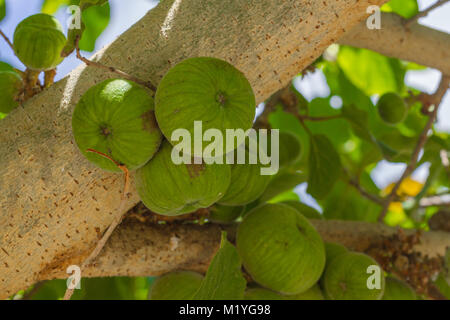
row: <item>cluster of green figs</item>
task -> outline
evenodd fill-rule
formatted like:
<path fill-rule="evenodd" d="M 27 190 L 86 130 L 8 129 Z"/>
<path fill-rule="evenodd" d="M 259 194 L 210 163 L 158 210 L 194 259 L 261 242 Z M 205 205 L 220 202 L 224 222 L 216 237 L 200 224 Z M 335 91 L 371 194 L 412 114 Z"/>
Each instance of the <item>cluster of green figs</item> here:
<path fill-rule="evenodd" d="M 245 270 L 251 277 L 243 296 L 235 299 L 258 300 L 412 300 L 417 299 L 415 292 L 408 284 L 391 275 L 386 276 L 375 260 L 366 254 L 354 252 L 337 243 L 324 242 L 310 221 L 303 214 L 302 208 L 288 203 L 276 203 L 257 206 L 244 215 L 242 221 L 238 226 L 236 237 L 236 247 Z M 149 300 L 188 300 L 194 297 L 204 278 L 202 274 L 190 271 L 176 271 L 157 277 L 149 290 Z"/>

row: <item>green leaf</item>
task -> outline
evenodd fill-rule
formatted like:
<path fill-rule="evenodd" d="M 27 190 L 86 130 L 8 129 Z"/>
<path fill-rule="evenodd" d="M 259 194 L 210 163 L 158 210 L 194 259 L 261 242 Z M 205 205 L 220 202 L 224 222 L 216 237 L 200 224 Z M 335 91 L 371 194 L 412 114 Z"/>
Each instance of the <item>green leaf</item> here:
<path fill-rule="evenodd" d="M 345 119 L 349 121 L 355 134 L 362 139 L 367 140 L 365 141 L 373 142 L 373 138 L 369 130 L 368 125 L 368 115 L 366 111 L 362 110 L 352 104 L 350 105 L 344 105 L 342 109 L 342 114 Z"/>
<path fill-rule="evenodd" d="M 391 0 L 391 1 L 387 3 L 381 7 L 381 10 L 385 12 L 394 12 L 407 19 L 412 17 L 416 15 L 419 11 L 417 0 Z"/>
<path fill-rule="evenodd" d="M 383 94 L 387 92 L 394 92 L 401 93 L 404 88 L 404 77 L 407 70 L 398 59 L 389 58 L 375 52 L 365 49 L 361 49 L 345 46 L 341 46 L 338 54 L 337 63 L 352 83 L 370 96 L 374 94 Z"/>
<path fill-rule="evenodd" d="M 241 272 L 241 260 L 236 249 L 226 238 L 226 232 L 222 233 L 221 247 L 213 259 L 210 265 L 199 289 L 195 294 L 193 298 L 195 300 L 242 300 L 246 286 L 246 281 Z"/>
<path fill-rule="evenodd" d="M 6 14 L 6 5 L 5 0 L 0 0 L 0 21 L 1 21 L 5 18 Z"/>
<path fill-rule="evenodd" d="M 339 155 L 332 144 L 326 136 L 322 135 L 312 135 L 310 143 L 309 166 L 308 187 L 307 192 L 317 199 L 322 199 L 328 194 L 339 177 L 341 170 L 341 164 Z"/>
<path fill-rule="evenodd" d="M 42 4 L 41 11 L 43 13 L 50 14 L 50 15 L 55 13 L 61 6 L 70 4 L 71 1 L 69 0 L 44 0 Z"/>
<path fill-rule="evenodd" d="M 81 50 L 92 52 L 95 48 L 95 44 L 97 39 L 100 35 L 105 29 L 108 25 L 110 20 L 110 9 L 109 2 L 105 4 L 100 6 L 93 6 L 83 11 L 82 16 L 83 23 L 85 24 L 86 28 L 83 33 L 82 37 L 79 44 Z"/>
<path fill-rule="evenodd" d="M 5 62 L 0 61 L 0 71 L 14 71 L 14 68 L 9 64 Z"/>

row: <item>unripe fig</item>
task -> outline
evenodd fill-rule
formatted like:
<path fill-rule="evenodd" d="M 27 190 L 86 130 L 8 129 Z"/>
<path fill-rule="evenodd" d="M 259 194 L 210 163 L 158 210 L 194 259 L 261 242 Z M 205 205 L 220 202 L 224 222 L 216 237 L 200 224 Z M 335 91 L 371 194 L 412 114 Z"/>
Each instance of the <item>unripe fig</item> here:
<path fill-rule="evenodd" d="M 348 253 L 348 249 L 342 245 L 337 243 L 329 242 L 325 242 L 326 261 L 326 265 L 329 265 L 332 261 L 333 259 L 342 254 Z"/>
<path fill-rule="evenodd" d="M 245 206 L 226 206 L 218 204 L 216 204 L 209 209 L 210 213 L 209 219 L 214 222 L 221 223 L 230 223 L 236 220 L 243 212 L 245 208 Z"/>
<path fill-rule="evenodd" d="M 295 209 L 304 216 L 309 219 L 324 219 L 323 215 L 321 214 L 315 209 L 299 201 L 291 200 L 287 200 L 289 201 L 283 201 L 282 204 L 285 204 Z"/>
<path fill-rule="evenodd" d="M 23 86 L 21 77 L 17 73 L 13 71 L 0 71 L 0 90 L 1 94 L 0 99 L 0 112 L 5 114 L 9 112 L 18 106 L 17 98 Z"/>
<path fill-rule="evenodd" d="M 229 165 L 223 164 L 175 164 L 172 160 L 171 156 L 173 148 L 165 139 L 160 150 L 151 161 L 137 171 L 136 176 L 136 184 L 138 192 L 144 204 L 151 210 L 156 213 L 163 215 L 172 216 L 184 214 L 192 212 L 200 208 L 205 208 L 210 206 L 219 200 L 225 193 L 230 183 L 231 170 Z"/>
<path fill-rule="evenodd" d="M 36 14 L 25 19 L 19 23 L 15 30 L 13 44 L 15 53 L 20 60 L 30 69 L 34 70 L 43 71 L 53 69 L 62 62 L 61 52 L 66 42 L 66 38 L 64 34 L 61 26 L 57 19 L 50 15 L 46 14 Z"/>
<path fill-rule="evenodd" d="M 394 93 L 386 93 L 380 97 L 379 102 L 378 100 L 377 106 L 378 112 L 382 120 L 389 124 L 396 124 L 402 122 L 406 116 L 407 110 L 406 104 L 402 98 L 398 94 Z"/>
<path fill-rule="evenodd" d="M 323 280 L 323 285 L 327 298 L 334 300 L 379 300 L 383 295 L 385 283 L 384 275 L 382 269 L 379 275 L 380 279 L 380 288 L 369 288 L 368 281 L 373 274 L 369 272 L 369 267 L 374 266 L 379 267 L 375 260 L 365 254 L 352 252 L 337 255 L 326 268 Z"/>
<path fill-rule="evenodd" d="M 168 71 L 159 84 L 155 97 L 157 121 L 165 137 L 175 146 L 178 142 L 171 136 L 177 129 L 186 129 L 194 139 L 194 121 L 201 121 L 203 133 L 209 129 L 218 129 L 225 140 L 226 134 L 226 129 L 241 129 L 245 131 L 251 128 L 254 120 L 256 105 L 253 91 L 248 81 L 243 74 L 229 63 L 215 58 L 203 57 L 198 57 L 184 60 Z M 191 155 L 199 158 L 203 156 L 203 150 L 196 151 L 191 147 Z M 227 148 L 226 143 L 223 144 L 223 150 L 230 151 L 245 141 L 238 139 L 236 146 Z M 223 155 L 218 149 L 219 154 L 215 154 L 215 156 Z M 209 144 L 203 143 L 204 148 Z"/>
<path fill-rule="evenodd" d="M 231 180 L 230 185 L 225 194 L 219 201 L 219 204 L 231 206 L 239 206 L 247 204 L 259 198 L 266 188 L 270 181 L 271 177 L 270 175 L 262 175 L 261 170 L 262 166 L 259 164 L 252 164 L 245 162 L 247 163 L 241 164 L 236 163 L 231 166 Z"/>
<path fill-rule="evenodd" d="M 172 272 L 159 277 L 153 282 L 149 292 L 149 300 L 190 300 L 199 288 L 203 279 L 202 275 L 198 273 L 189 271 L 179 271 L 175 272 Z"/>
<path fill-rule="evenodd" d="M 265 287 L 286 294 L 296 294 L 304 292 L 313 286 L 319 278 L 324 268 L 325 262 L 325 253 L 323 241 L 316 230 L 305 217 L 289 206 L 281 204 L 265 204 L 251 210 L 244 218 L 237 231 L 236 244 L 245 268 L 256 282 Z"/>
<path fill-rule="evenodd" d="M 247 289 L 244 296 L 244 300 L 324 300 L 323 295 L 318 285 L 314 285 L 313 287 L 302 293 L 294 295 L 283 295 L 273 291 L 263 288 L 255 288 Z"/>
<path fill-rule="evenodd" d="M 406 283 L 392 276 L 388 276 L 385 280 L 385 289 L 384 294 L 382 300 L 416 300 L 417 298 L 416 294 L 412 288 Z"/>
<path fill-rule="evenodd" d="M 73 135 L 80 150 L 85 157 L 102 169 L 117 172 L 121 170 L 111 161 L 100 155 L 87 150 L 92 149 L 110 156 L 115 161 L 126 166 L 130 171 L 142 166 L 150 160 L 157 151 L 163 137 L 157 126 L 154 115 L 154 102 L 149 90 L 131 81 L 119 79 L 109 79 L 90 88 L 82 97 L 74 109 L 72 121 Z"/>

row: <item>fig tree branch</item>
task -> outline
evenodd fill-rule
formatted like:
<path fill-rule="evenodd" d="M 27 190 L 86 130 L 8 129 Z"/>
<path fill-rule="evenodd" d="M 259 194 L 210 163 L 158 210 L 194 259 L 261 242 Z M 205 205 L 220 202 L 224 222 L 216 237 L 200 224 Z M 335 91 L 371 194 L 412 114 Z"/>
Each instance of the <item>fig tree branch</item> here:
<path fill-rule="evenodd" d="M 162 225 L 148 224 L 142 223 L 134 219 L 127 218 L 114 232 L 101 253 L 94 261 L 92 265 L 86 268 L 82 276 L 87 277 L 122 276 L 155 276 L 175 270 L 190 270 L 205 272 L 220 243 L 220 236 L 221 226 L 213 224 L 209 224 L 201 226 L 194 224 L 183 224 L 179 223 Z M 336 242 L 340 243 L 355 251 L 364 252 L 376 247 L 381 247 L 386 240 L 398 233 L 398 230 L 381 224 L 351 221 L 323 220 L 311 220 L 325 241 Z M 423 233 L 420 237 L 420 243 L 414 245 L 413 250 L 429 257 L 443 256 L 446 247 L 450 247 L 450 234 L 446 232 L 434 231 Z M 73 257 L 69 259 L 60 261 L 60 265 L 45 270 L 38 276 L 38 280 L 42 280 L 67 277 L 64 271 L 68 265 L 80 263 L 84 257 Z M 404 230 L 405 235 L 415 235 L 415 230 Z"/>
<path fill-rule="evenodd" d="M 417 163 L 420 153 L 424 146 L 427 140 L 431 129 L 436 119 L 438 110 L 442 99 L 447 91 L 449 87 L 450 81 L 450 77 L 443 75 L 439 86 L 435 94 L 428 99 L 429 103 L 428 107 L 432 108 L 429 115 L 429 118 L 425 126 L 418 139 L 418 141 L 412 154 L 409 162 L 401 177 L 396 183 L 389 194 L 386 196 L 384 205 L 379 217 L 379 221 L 383 220 L 388 210 L 389 206 L 396 196 L 397 192 L 400 187 L 403 180 L 409 176 L 413 172 L 416 167 Z"/>

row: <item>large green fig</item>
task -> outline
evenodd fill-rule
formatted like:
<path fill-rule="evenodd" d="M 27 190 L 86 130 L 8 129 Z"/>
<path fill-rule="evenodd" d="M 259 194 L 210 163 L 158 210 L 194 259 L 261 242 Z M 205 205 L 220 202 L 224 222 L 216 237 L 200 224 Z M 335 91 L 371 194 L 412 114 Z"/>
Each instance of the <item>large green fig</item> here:
<path fill-rule="evenodd" d="M 25 19 L 19 23 L 15 30 L 13 44 L 15 53 L 20 60 L 30 69 L 34 70 L 43 71 L 53 69 L 62 62 L 61 52 L 66 42 L 66 38 L 64 34 L 61 26 L 57 19 L 50 15 L 46 14 L 36 14 Z"/>
<path fill-rule="evenodd" d="M 315 209 L 299 201 L 291 200 L 287 200 L 289 201 L 283 201 L 282 203 L 287 205 L 295 209 L 308 219 L 324 219 L 322 214 L 321 214 Z"/>
<path fill-rule="evenodd" d="M 384 294 L 382 300 L 416 300 L 417 298 L 416 294 L 410 286 L 404 282 L 392 276 L 388 276 L 385 280 L 385 289 Z"/>
<path fill-rule="evenodd" d="M 407 109 L 406 105 L 404 101 L 398 94 L 394 93 L 387 93 L 382 95 L 379 100 L 377 106 L 378 112 L 382 120 L 389 124 L 395 124 L 399 123 L 403 121 L 407 113 Z"/>
<path fill-rule="evenodd" d="M 256 164 L 251 164 L 247 162 L 243 164 L 234 163 L 236 164 L 231 165 L 231 181 L 230 185 L 222 199 L 218 202 L 223 205 L 234 206 L 238 206 L 247 204 L 259 198 L 265 190 L 271 179 L 271 175 L 262 175 L 260 170 L 264 167 L 258 163 Z"/>
<path fill-rule="evenodd" d="M 188 129 L 192 139 L 201 137 L 194 135 L 194 121 L 201 121 L 203 131 L 210 129 L 215 129 L 220 131 L 225 141 L 226 137 L 226 129 L 241 129 L 245 131 L 251 128 L 255 114 L 255 97 L 249 82 L 241 72 L 227 62 L 215 58 L 203 57 L 198 57 L 184 60 L 168 71 L 159 84 L 155 97 L 157 121 L 164 135 L 173 145 L 178 144 L 171 135 L 178 129 Z M 228 147 L 224 140 L 223 150 L 231 151 L 244 142 L 242 136 L 233 147 Z M 203 150 L 193 150 L 192 145 L 191 154 L 198 158 L 203 157 Z M 207 147 L 204 143 L 203 148 Z"/>
<path fill-rule="evenodd" d="M 16 100 L 23 86 L 21 77 L 17 73 L 13 71 L 0 71 L 0 90 L 1 94 L 0 99 L 0 112 L 5 114 L 9 112 L 18 106 L 18 102 Z"/>
<path fill-rule="evenodd" d="M 219 200 L 225 193 L 230 183 L 231 170 L 229 165 L 225 164 L 175 164 L 171 157 L 173 148 L 165 139 L 160 150 L 151 161 L 137 171 L 136 176 L 136 183 L 138 192 L 144 204 L 152 211 L 162 215 L 174 216 L 192 212 L 200 208 L 205 208 L 210 206 Z"/>
<path fill-rule="evenodd" d="M 199 273 L 187 271 L 178 271 L 176 272 L 172 272 L 159 277 L 154 281 L 149 291 L 149 300 L 190 300 L 199 288 L 204 277 Z"/>
<path fill-rule="evenodd" d="M 130 170 L 137 169 L 149 161 L 157 151 L 163 137 L 157 126 L 154 115 L 154 101 L 149 90 L 131 81 L 119 79 L 111 79 L 102 82 L 90 88 L 82 97 L 74 109 L 72 121 L 72 127 L 75 140 L 83 155 L 99 167 L 111 171 L 120 171 L 115 164 L 102 156 L 86 150 L 91 149 L 106 154 L 119 163 L 124 165 Z"/>
<path fill-rule="evenodd" d="M 319 278 L 324 268 L 325 262 L 325 253 L 323 241 L 316 230 L 307 219 L 294 209 L 286 205 L 280 204 L 266 204 L 255 208 L 246 214 L 237 231 L 236 244 L 245 268 L 256 282 L 265 287 L 286 294 L 296 294 L 304 292 L 313 286 Z"/>
<path fill-rule="evenodd" d="M 294 295 L 283 295 L 273 291 L 263 288 L 253 288 L 246 290 L 244 297 L 245 300 L 324 300 L 323 295 L 318 285 L 314 285 L 313 287 L 302 293 Z"/>
<path fill-rule="evenodd" d="M 375 260 L 365 254 L 352 252 L 340 254 L 336 257 L 327 265 L 324 276 L 323 283 L 324 288 L 327 298 L 334 300 L 379 300 L 383 295 L 385 283 L 384 275 L 382 270 L 377 274 L 370 273 L 371 267 L 379 267 Z M 369 287 L 369 277 L 379 276 L 379 288 L 375 287 Z"/>
<path fill-rule="evenodd" d="M 326 265 L 329 265 L 332 261 L 335 258 L 340 255 L 348 252 L 348 249 L 342 245 L 337 243 L 329 242 L 325 242 L 326 261 Z"/>
<path fill-rule="evenodd" d="M 245 206 L 226 206 L 218 204 L 213 205 L 209 210 L 210 212 L 209 219 L 214 222 L 219 223 L 230 223 L 234 221 L 239 217 L 240 217 L 243 212 L 245 208 Z"/>

